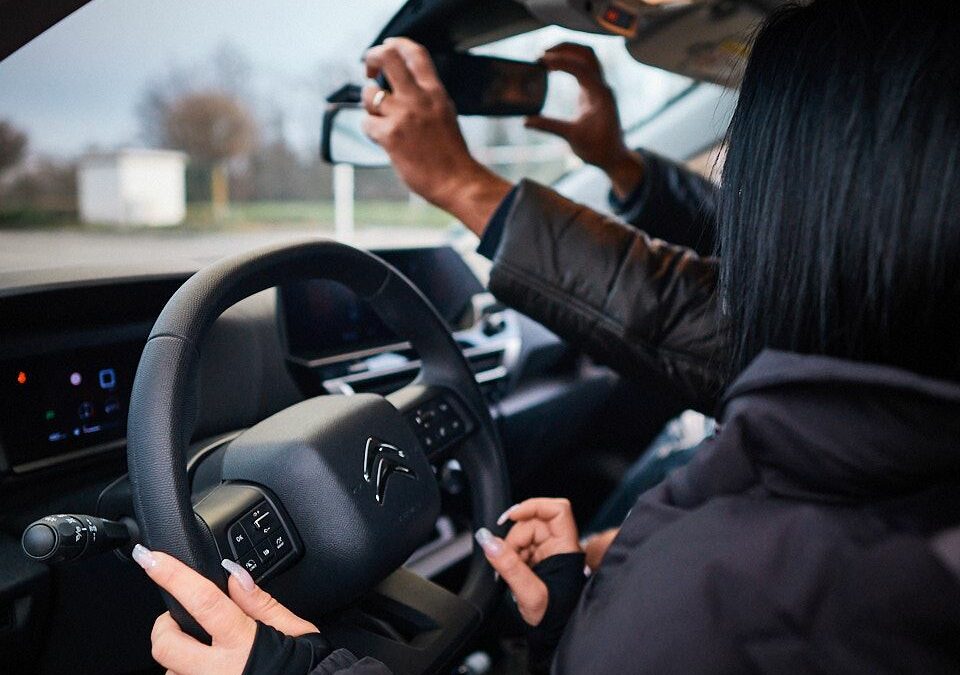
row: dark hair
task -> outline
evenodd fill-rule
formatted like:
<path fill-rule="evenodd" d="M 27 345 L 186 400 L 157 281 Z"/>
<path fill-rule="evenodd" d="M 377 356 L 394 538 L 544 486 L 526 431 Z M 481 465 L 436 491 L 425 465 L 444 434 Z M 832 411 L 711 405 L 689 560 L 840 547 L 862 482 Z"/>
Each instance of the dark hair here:
<path fill-rule="evenodd" d="M 757 35 L 728 135 L 729 146 L 723 173 L 718 222 L 722 306 L 733 342 L 733 375 L 766 347 L 887 364 L 954 380 L 960 379 L 960 16 L 955 3 L 877 0 L 818 0 L 808 6 L 791 6 L 774 14 Z"/>

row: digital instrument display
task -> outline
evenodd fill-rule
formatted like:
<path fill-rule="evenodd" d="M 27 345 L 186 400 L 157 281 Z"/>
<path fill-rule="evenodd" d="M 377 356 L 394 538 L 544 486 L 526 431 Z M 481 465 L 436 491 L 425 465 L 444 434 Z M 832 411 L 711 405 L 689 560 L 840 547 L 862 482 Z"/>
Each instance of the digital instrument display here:
<path fill-rule="evenodd" d="M 295 283 L 280 289 L 285 313 L 287 343 L 290 353 L 305 358 L 317 358 L 339 353 L 362 350 L 398 342 L 398 338 L 386 327 L 369 306 L 343 285 L 332 281 L 322 280 Z M 416 285 L 451 326 L 455 326 L 469 306 L 472 296 L 483 291 L 482 286 L 457 252 L 447 246 L 423 249 L 376 251 L 377 255 L 395 267 Z"/>
<path fill-rule="evenodd" d="M 3 398 L 0 413 L 0 437 L 9 465 L 21 471 L 39 467 L 51 458 L 115 441 L 125 436 L 129 400 L 133 380 L 143 345 L 139 342 L 75 349 L 0 361 L 0 392 Z"/>

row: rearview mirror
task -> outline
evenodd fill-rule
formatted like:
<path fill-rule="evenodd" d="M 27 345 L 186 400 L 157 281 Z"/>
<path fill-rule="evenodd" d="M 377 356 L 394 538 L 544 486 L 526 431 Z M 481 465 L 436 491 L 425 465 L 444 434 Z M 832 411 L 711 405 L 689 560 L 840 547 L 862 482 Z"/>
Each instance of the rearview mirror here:
<path fill-rule="evenodd" d="M 321 142 L 321 156 L 324 161 L 333 164 L 343 163 L 361 167 L 381 167 L 390 165 L 390 159 L 386 152 L 363 132 L 360 124 L 366 113 L 361 105 L 354 103 L 332 103 L 323 116 Z"/>
<path fill-rule="evenodd" d="M 484 116 L 503 116 L 536 115 L 542 110 L 547 95 L 547 71 L 541 64 L 463 53 L 447 52 L 432 54 L 437 72 L 459 115 Z M 389 159 L 384 151 L 363 134 L 360 124 L 364 114 L 360 101 L 360 86 L 346 85 L 329 96 L 327 100 L 330 105 L 324 116 L 321 141 L 321 155 L 324 160 L 331 163 L 345 163 L 365 167 L 389 165 Z M 382 76 L 377 80 L 381 87 L 390 91 L 390 83 Z"/>

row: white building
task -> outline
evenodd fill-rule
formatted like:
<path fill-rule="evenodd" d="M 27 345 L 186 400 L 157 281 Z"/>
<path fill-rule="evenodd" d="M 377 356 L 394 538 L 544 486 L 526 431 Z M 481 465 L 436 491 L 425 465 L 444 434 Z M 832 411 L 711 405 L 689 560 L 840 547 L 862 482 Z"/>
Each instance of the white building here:
<path fill-rule="evenodd" d="M 126 149 L 115 152 L 88 155 L 81 159 L 78 171 L 78 196 L 80 217 L 83 222 L 159 226 L 176 225 L 184 220 L 186 209 L 185 174 L 186 156 L 180 152 L 150 149 Z"/>

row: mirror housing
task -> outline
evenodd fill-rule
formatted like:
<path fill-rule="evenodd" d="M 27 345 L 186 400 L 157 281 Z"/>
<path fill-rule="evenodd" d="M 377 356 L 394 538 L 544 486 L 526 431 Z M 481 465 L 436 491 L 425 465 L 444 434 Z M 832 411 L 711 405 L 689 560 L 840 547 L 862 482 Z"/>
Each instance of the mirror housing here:
<path fill-rule="evenodd" d="M 361 122 L 366 113 L 360 103 L 331 103 L 325 112 L 322 121 L 321 144 L 321 158 L 329 164 L 349 164 L 355 166 L 368 168 L 389 166 L 390 160 L 386 152 L 362 131 Z"/>

